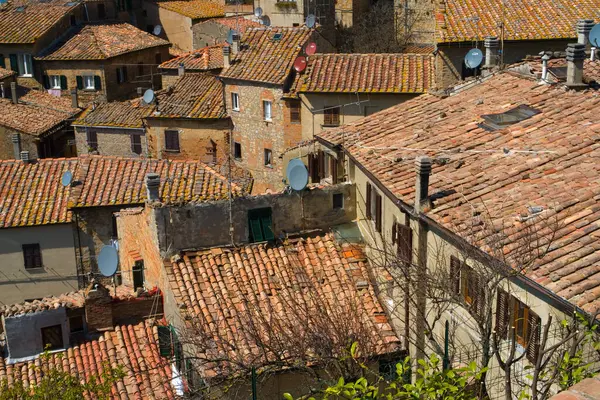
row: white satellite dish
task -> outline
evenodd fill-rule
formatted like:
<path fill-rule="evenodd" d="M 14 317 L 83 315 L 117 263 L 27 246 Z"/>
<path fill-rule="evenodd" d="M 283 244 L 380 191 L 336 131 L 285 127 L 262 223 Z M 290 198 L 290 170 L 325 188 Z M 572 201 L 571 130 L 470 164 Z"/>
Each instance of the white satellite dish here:
<path fill-rule="evenodd" d="M 258 7 L 254 9 L 254 15 L 258 18 L 260 18 L 263 14 L 263 9 L 260 7 Z"/>
<path fill-rule="evenodd" d="M 144 94 L 143 96 L 143 100 L 145 104 L 151 104 L 154 102 L 155 98 L 155 94 L 153 90 L 151 89 L 147 89 Z"/>
<path fill-rule="evenodd" d="M 291 188 L 296 191 L 301 191 L 307 186 L 308 182 L 308 171 L 306 167 L 302 161 L 298 159 L 291 160 L 286 169 L 287 175 L 287 180 Z"/>
<path fill-rule="evenodd" d="M 480 66 L 483 60 L 483 54 L 481 50 L 476 48 L 469 50 L 464 59 L 465 65 L 469 68 L 474 69 Z"/>
<path fill-rule="evenodd" d="M 267 27 L 271 25 L 271 22 L 269 17 L 267 16 L 263 16 L 261 19 L 261 21 L 262 25 L 267 26 Z"/>
<path fill-rule="evenodd" d="M 316 19 L 315 15 L 311 14 L 309 14 L 306 18 L 306 19 L 305 23 L 308 28 L 312 28 L 314 27 L 316 23 Z"/>
<path fill-rule="evenodd" d="M 115 247 L 109 245 L 105 245 L 101 250 L 97 258 L 98 267 L 101 274 L 106 277 L 112 277 L 116 273 L 118 265 L 118 255 L 117 251 Z"/>
<path fill-rule="evenodd" d="M 153 30 L 153 34 L 157 36 L 161 34 L 162 30 L 162 26 L 160 25 L 156 25 Z"/>
<path fill-rule="evenodd" d="M 61 181 L 62 186 L 65 187 L 69 186 L 71 184 L 73 176 L 71 171 L 65 171 L 62 176 Z"/>
<path fill-rule="evenodd" d="M 289 177 L 291 169 L 295 166 L 301 165 L 305 165 L 304 164 L 301 159 L 297 158 L 294 158 L 289 161 L 287 166 L 286 169 L 286 177 Z"/>

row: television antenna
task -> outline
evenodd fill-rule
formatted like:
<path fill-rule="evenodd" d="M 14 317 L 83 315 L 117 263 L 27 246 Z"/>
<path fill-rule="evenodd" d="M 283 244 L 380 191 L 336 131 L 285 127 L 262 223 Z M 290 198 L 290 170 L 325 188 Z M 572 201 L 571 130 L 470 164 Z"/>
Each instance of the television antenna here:
<path fill-rule="evenodd" d="M 61 183 L 63 187 L 66 187 L 70 185 L 72 181 L 73 176 L 71 171 L 65 171 L 62 176 L 61 179 Z"/>
<path fill-rule="evenodd" d="M 315 26 L 316 22 L 316 18 L 314 14 L 310 14 L 306 17 L 305 24 L 308 28 L 312 28 Z"/>
<path fill-rule="evenodd" d="M 596 24 L 591 30 L 589 34 L 589 40 L 592 45 L 592 46 L 597 48 L 600 47 L 600 24 Z"/>
<path fill-rule="evenodd" d="M 465 64 L 468 68 L 473 69 L 474 69 L 480 66 L 483 60 L 483 54 L 481 50 L 476 48 L 469 50 L 464 59 Z"/>
<path fill-rule="evenodd" d="M 155 36 L 159 36 L 162 32 L 162 26 L 160 25 L 156 25 L 153 29 L 153 33 Z"/>
<path fill-rule="evenodd" d="M 254 13 L 255 17 L 260 18 L 263 14 L 263 9 L 260 7 L 258 7 L 254 9 Z"/>
<path fill-rule="evenodd" d="M 294 62 L 293 66 L 295 70 L 299 73 L 304 71 L 306 69 L 307 63 L 306 57 L 302 56 L 298 56 Z"/>
<path fill-rule="evenodd" d="M 155 94 L 153 90 L 151 89 L 147 89 L 144 94 L 143 97 L 143 99 L 144 103 L 148 105 L 153 103 L 155 99 Z"/>
<path fill-rule="evenodd" d="M 288 164 L 286 171 L 287 180 L 291 188 L 296 191 L 300 191 L 307 187 L 308 181 L 308 171 L 301 159 L 297 158 L 291 160 Z"/>
<path fill-rule="evenodd" d="M 305 54 L 309 56 L 310 56 L 315 54 L 317 50 L 317 46 L 315 42 L 312 42 L 308 43 L 305 49 Z"/>
<path fill-rule="evenodd" d="M 98 267 L 101 274 L 106 277 L 110 277 L 114 276 L 117 271 L 118 263 L 118 254 L 116 248 L 110 245 L 105 245 L 101 249 L 97 259 Z"/>

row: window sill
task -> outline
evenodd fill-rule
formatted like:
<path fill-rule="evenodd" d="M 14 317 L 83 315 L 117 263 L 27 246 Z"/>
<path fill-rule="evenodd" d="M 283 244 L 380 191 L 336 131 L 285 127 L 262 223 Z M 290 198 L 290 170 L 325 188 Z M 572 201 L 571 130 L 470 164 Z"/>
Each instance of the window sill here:
<path fill-rule="evenodd" d="M 46 272 L 44 266 L 40 267 L 29 268 L 25 267 L 25 271 L 33 274 L 40 273 L 44 273 Z"/>
<path fill-rule="evenodd" d="M 19 78 L 33 78 L 33 75 L 31 74 L 28 74 L 24 75 L 18 75 Z"/>
<path fill-rule="evenodd" d="M 273 165 L 271 164 L 268 164 L 263 166 L 266 168 L 273 169 Z"/>
<path fill-rule="evenodd" d="M 338 127 L 341 125 L 337 124 L 338 125 L 330 124 L 325 124 L 321 125 L 321 127 L 326 128 L 331 128 Z"/>
<path fill-rule="evenodd" d="M 163 151 L 167 153 L 178 153 L 182 152 L 180 150 L 170 149 L 164 149 Z"/>
<path fill-rule="evenodd" d="M 238 109 L 232 108 L 232 111 L 239 112 L 240 112 L 240 111 L 239 107 Z"/>
<path fill-rule="evenodd" d="M 97 90 L 95 88 L 91 89 L 89 88 L 85 88 L 83 89 L 79 89 L 85 92 L 96 92 Z"/>
<path fill-rule="evenodd" d="M 234 160 L 238 161 L 242 161 L 242 158 L 240 157 L 234 157 Z"/>

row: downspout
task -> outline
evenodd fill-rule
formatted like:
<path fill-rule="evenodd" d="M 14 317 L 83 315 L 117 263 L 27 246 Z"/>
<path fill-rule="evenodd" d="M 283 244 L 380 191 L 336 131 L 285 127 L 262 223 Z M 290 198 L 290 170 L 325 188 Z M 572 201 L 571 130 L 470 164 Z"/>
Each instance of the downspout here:
<path fill-rule="evenodd" d="M 78 276 L 78 284 L 80 290 L 85 287 L 84 281 L 85 277 L 83 273 L 83 262 L 81 244 L 81 240 L 80 236 L 78 218 L 76 213 L 73 213 L 75 218 L 75 228 L 77 239 L 77 246 L 79 259 L 78 263 L 76 254 L 76 264 L 78 264 L 77 272 Z M 81 277 L 81 282 L 80 279 L 80 275 Z"/>

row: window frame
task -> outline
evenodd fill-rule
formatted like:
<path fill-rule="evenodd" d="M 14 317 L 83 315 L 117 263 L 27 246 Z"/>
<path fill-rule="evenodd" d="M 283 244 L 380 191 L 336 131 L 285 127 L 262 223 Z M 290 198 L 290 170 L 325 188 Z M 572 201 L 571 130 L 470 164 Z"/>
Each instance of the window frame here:
<path fill-rule="evenodd" d="M 242 151 L 242 147 L 240 142 L 235 142 L 234 140 L 234 146 L 233 153 L 234 159 L 241 160 L 243 155 Z"/>
<path fill-rule="evenodd" d="M 107 17 L 105 5 L 102 3 L 98 3 L 97 6 L 97 15 L 99 20 L 103 20 Z"/>
<path fill-rule="evenodd" d="M 252 243 L 267 241 L 271 241 L 275 239 L 275 236 L 273 231 L 272 210 L 271 206 L 270 207 L 262 208 L 248 210 L 247 214 L 248 218 L 248 223 L 249 241 Z"/>
<path fill-rule="evenodd" d="M 268 100 L 264 100 L 262 101 L 263 105 L 263 117 L 264 121 L 271 122 L 272 120 L 272 101 Z"/>
<path fill-rule="evenodd" d="M 24 260 L 24 266 L 25 270 L 40 269 L 44 267 L 43 263 L 42 252 L 41 247 L 39 243 L 30 243 L 26 244 L 22 244 L 22 249 Z"/>
<path fill-rule="evenodd" d="M 181 151 L 180 142 L 180 131 L 176 129 L 164 129 L 164 151 L 178 153 Z M 175 143 L 176 143 L 176 147 L 170 147 Z M 171 135 L 171 139 L 168 139 L 169 135 Z M 172 139 L 176 137 L 176 140 Z"/>
<path fill-rule="evenodd" d="M 485 313 L 486 301 L 485 283 L 483 277 L 473 268 L 465 262 L 460 260 L 455 255 L 450 255 L 450 278 L 453 288 L 452 288 L 455 295 L 459 296 L 466 306 L 472 309 L 475 315 L 479 318 L 483 318 Z"/>
<path fill-rule="evenodd" d="M 336 210 L 339 209 L 344 209 L 345 202 L 344 199 L 344 193 L 333 193 L 332 198 L 332 209 Z"/>
<path fill-rule="evenodd" d="M 61 80 L 61 76 L 59 75 L 50 75 L 49 77 L 50 89 L 62 89 Z"/>
<path fill-rule="evenodd" d="M 20 53 L 17 55 L 18 59 L 18 77 L 33 77 L 33 59 L 31 54 L 27 53 Z"/>
<path fill-rule="evenodd" d="M 88 130 L 87 132 L 86 130 L 86 142 L 89 150 L 98 151 L 98 136 L 96 131 L 92 130 Z"/>
<path fill-rule="evenodd" d="M 323 127 L 335 127 L 340 126 L 341 120 L 341 107 L 337 106 L 332 107 L 328 107 L 323 110 Z"/>
<path fill-rule="evenodd" d="M 272 150 L 268 148 L 264 148 L 264 166 L 267 167 L 271 167 L 273 164 L 272 154 Z"/>
<path fill-rule="evenodd" d="M 231 92 L 231 98 L 232 110 L 235 111 L 239 112 L 240 110 L 240 106 L 239 93 L 235 92 Z"/>
<path fill-rule="evenodd" d="M 127 66 L 120 66 L 116 68 L 117 76 L 117 82 L 118 84 L 122 84 L 128 82 Z"/>
<path fill-rule="evenodd" d="M 132 134 L 130 135 L 131 145 L 131 149 L 132 153 L 139 155 L 141 155 L 143 150 L 142 151 L 142 147 L 141 134 Z M 139 152 L 135 150 L 139 147 Z"/>
<path fill-rule="evenodd" d="M 290 118 L 290 123 L 297 124 L 301 123 L 301 101 L 299 100 L 290 100 L 289 102 Z"/>
<path fill-rule="evenodd" d="M 49 351 L 64 349 L 64 341 L 62 329 L 62 325 L 60 324 L 56 324 L 58 325 L 53 325 L 40 328 L 40 330 L 42 341 L 42 345 L 44 350 L 48 349 Z M 58 329 L 60 338 L 60 345 L 52 345 L 47 348 L 46 349 L 45 336 L 46 336 L 45 332 L 49 332 L 53 329 Z"/>
<path fill-rule="evenodd" d="M 83 90 L 96 90 L 95 80 L 95 76 L 93 75 L 82 75 L 83 86 Z M 87 84 L 91 82 L 91 86 Z"/>

